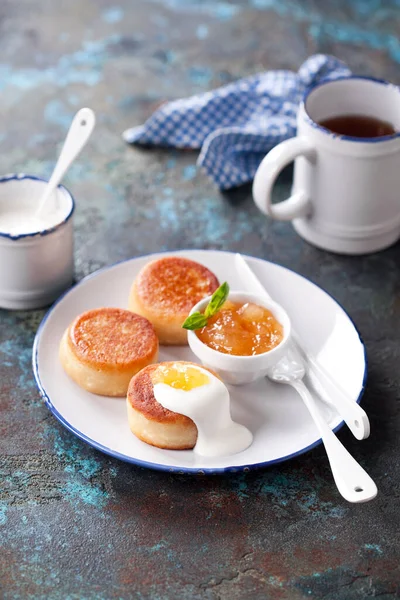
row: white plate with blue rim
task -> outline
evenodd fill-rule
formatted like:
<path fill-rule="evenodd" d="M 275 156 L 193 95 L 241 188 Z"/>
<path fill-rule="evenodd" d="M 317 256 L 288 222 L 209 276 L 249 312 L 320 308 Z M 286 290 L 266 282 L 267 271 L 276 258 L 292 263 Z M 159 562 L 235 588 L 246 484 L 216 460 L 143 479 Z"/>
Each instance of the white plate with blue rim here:
<path fill-rule="evenodd" d="M 58 348 L 63 332 L 77 315 L 87 310 L 104 306 L 127 308 L 130 287 L 139 270 L 148 262 L 166 254 L 154 254 L 149 256 L 135 258 L 98 271 L 87 277 L 61 297 L 45 316 L 37 332 L 33 349 L 33 368 L 36 381 L 46 405 L 58 420 L 71 432 L 95 448 L 111 456 L 143 467 L 181 473 L 209 473 L 246 471 L 284 461 L 302 454 L 321 443 L 318 432 L 305 406 L 291 387 L 275 384 L 266 379 L 244 386 L 230 388 L 232 418 L 250 429 L 254 437 L 252 445 L 238 454 L 222 457 L 202 457 L 191 451 L 172 451 L 155 448 L 137 439 L 129 429 L 124 398 L 110 398 L 94 395 L 82 389 L 67 376 L 58 360 Z M 358 332 L 350 318 L 331 296 L 311 282 L 290 270 L 264 260 L 248 257 L 249 265 L 272 297 L 285 308 L 305 348 L 312 354 L 339 385 L 356 402 L 360 401 L 365 385 L 367 371 L 365 349 Z M 183 256 L 203 264 L 213 271 L 221 282 L 228 281 L 232 290 L 244 290 L 235 268 L 235 254 L 227 252 L 188 250 L 168 254 Z M 198 362 L 188 347 L 161 347 L 159 360 L 186 360 Z M 319 400 L 319 408 L 332 429 L 336 430 L 343 425 L 343 421 L 331 406 Z"/>

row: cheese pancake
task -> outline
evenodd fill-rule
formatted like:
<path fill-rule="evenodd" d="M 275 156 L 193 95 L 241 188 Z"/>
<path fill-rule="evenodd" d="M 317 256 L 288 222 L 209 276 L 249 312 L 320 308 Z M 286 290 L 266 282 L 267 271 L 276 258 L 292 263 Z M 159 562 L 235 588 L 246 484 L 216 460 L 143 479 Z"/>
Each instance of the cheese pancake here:
<path fill-rule="evenodd" d="M 130 379 L 141 369 L 157 360 L 158 352 L 158 340 L 153 327 L 147 319 L 130 311 L 116 308 L 100 308 L 87 311 L 76 318 L 65 332 L 60 345 L 60 360 L 67 374 L 80 386 L 90 392 L 106 396 L 122 396 L 126 395 Z"/>
<path fill-rule="evenodd" d="M 192 307 L 202 299 L 212 294 L 219 286 L 218 279 L 208 268 L 194 261 L 175 256 L 171 256 L 152 261 L 143 267 L 132 285 L 129 302 L 130 310 L 149 319 L 155 328 L 160 344 L 165 345 L 187 345 L 187 331 L 181 328 Z"/>
<path fill-rule="evenodd" d="M 199 368 L 197 364 L 185 361 L 170 361 L 151 365 L 145 368 L 132 378 L 128 389 L 127 400 L 128 421 L 131 431 L 142 441 L 159 448 L 177 450 L 191 449 L 195 446 L 197 439 L 197 428 L 194 422 L 187 416 L 166 409 L 157 401 L 154 395 L 154 385 L 159 382 L 159 370 L 177 367 L 181 370 L 182 366 L 193 366 Z M 201 368 L 207 370 L 205 366 Z"/>

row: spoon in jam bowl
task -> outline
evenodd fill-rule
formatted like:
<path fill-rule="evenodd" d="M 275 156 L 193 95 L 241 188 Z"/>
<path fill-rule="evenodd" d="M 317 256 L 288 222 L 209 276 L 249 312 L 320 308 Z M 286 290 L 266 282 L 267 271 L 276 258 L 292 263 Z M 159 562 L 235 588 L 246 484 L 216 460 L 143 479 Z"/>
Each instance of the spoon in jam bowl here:
<path fill-rule="evenodd" d="M 288 347 L 283 358 L 269 370 L 268 377 L 275 382 L 291 385 L 299 394 L 307 408 L 319 432 L 326 451 L 336 485 L 343 497 L 350 502 L 357 503 L 366 502 L 376 497 L 378 488 L 372 479 L 340 442 L 323 418 L 310 392 L 302 380 L 305 374 L 304 362 L 298 362 L 296 353 Z"/>

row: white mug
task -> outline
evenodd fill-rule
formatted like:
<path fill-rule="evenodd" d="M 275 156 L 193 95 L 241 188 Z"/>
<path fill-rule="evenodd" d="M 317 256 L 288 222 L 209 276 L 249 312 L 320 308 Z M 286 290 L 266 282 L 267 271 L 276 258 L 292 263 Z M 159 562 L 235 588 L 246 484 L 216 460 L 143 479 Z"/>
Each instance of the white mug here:
<path fill-rule="evenodd" d="M 74 268 L 73 255 L 73 215 L 75 204 L 72 196 L 66 188 L 60 184 L 49 201 L 50 217 L 46 226 L 38 232 L 21 231 L 15 234 L 0 230 L 0 308 L 13 309 L 31 309 L 44 307 L 51 303 L 73 283 Z M 10 211 L 15 210 L 29 214 L 44 192 L 47 182 L 37 177 L 23 174 L 10 174 L 0 178 L 0 217 Z"/>
<path fill-rule="evenodd" d="M 390 83 L 365 77 L 354 76 L 321 83 L 308 92 L 299 108 L 297 123 L 297 136 L 281 143 L 270 151 L 261 163 L 256 173 L 253 185 L 253 198 L 259 209 L 272 218 L 282 220 L 293 220 L 293 225 L 298 234 L 313 245 L 334 252 L 346 254 L 362 254 L 381 250 L 395 243 L 400 237 L 400 88 Z M 391 123 L 396 133 L 390 136 L 369 138 L 351 137 L 334 133 L 318 124 L 323 120 L 342 115 L 359 115 L 373 117 Z M 281 170 L 295 160 L 292 194 L 287 200 L 276 204 L 271 204 L 271 192 L 276 179 Z"/>

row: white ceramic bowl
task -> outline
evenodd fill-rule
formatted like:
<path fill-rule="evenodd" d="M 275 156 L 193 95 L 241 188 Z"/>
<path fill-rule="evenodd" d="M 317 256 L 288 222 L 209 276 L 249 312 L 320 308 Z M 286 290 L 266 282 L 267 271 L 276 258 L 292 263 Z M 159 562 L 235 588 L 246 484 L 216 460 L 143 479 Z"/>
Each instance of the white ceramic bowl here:
<path fill-rule="evenodd" d="M 229 293 L 229 300 L 235 302 L 252 302 L 268 309 L 283 327 L 283 339 L 279 345 L 267 352 L 252 356 L 238 356 L 222 353 L 209 347 L 200 340 L 194 331 L 188 331 L 188 342 L 192 351 L 203 364 L 211 368 L 228 384 L 239 385 L 249 383 L 266 376 L 269 369 L 273 366 L 283 357 L 291 332 L 291 323 L 286 311 L 278 304 L 254 294 L 238 291 Z M 203 311 L 210 300 L 211 295 L 201 301 L 192 308 L 190 314 Z"/>
<path fill-rule="evenodd" d="M 48 224 L 41 231 L 11 234 L 0 229 L 0 307 L 8 309 L 30 309 L 43 307 L 51 303 L 73 283 L 73 215 L 75 204 L 72 196 L 66 188 L 59 186 L 49 202 L 50 207 L 54 207 L 54 214 L 49 215 Z M 32 207 L 40 198 L 46 186 L 46 181 L 33 176 L 22 174 L 10 174 L 0 178 L 0 214 L 15 209 L 32 211 Z"/>

